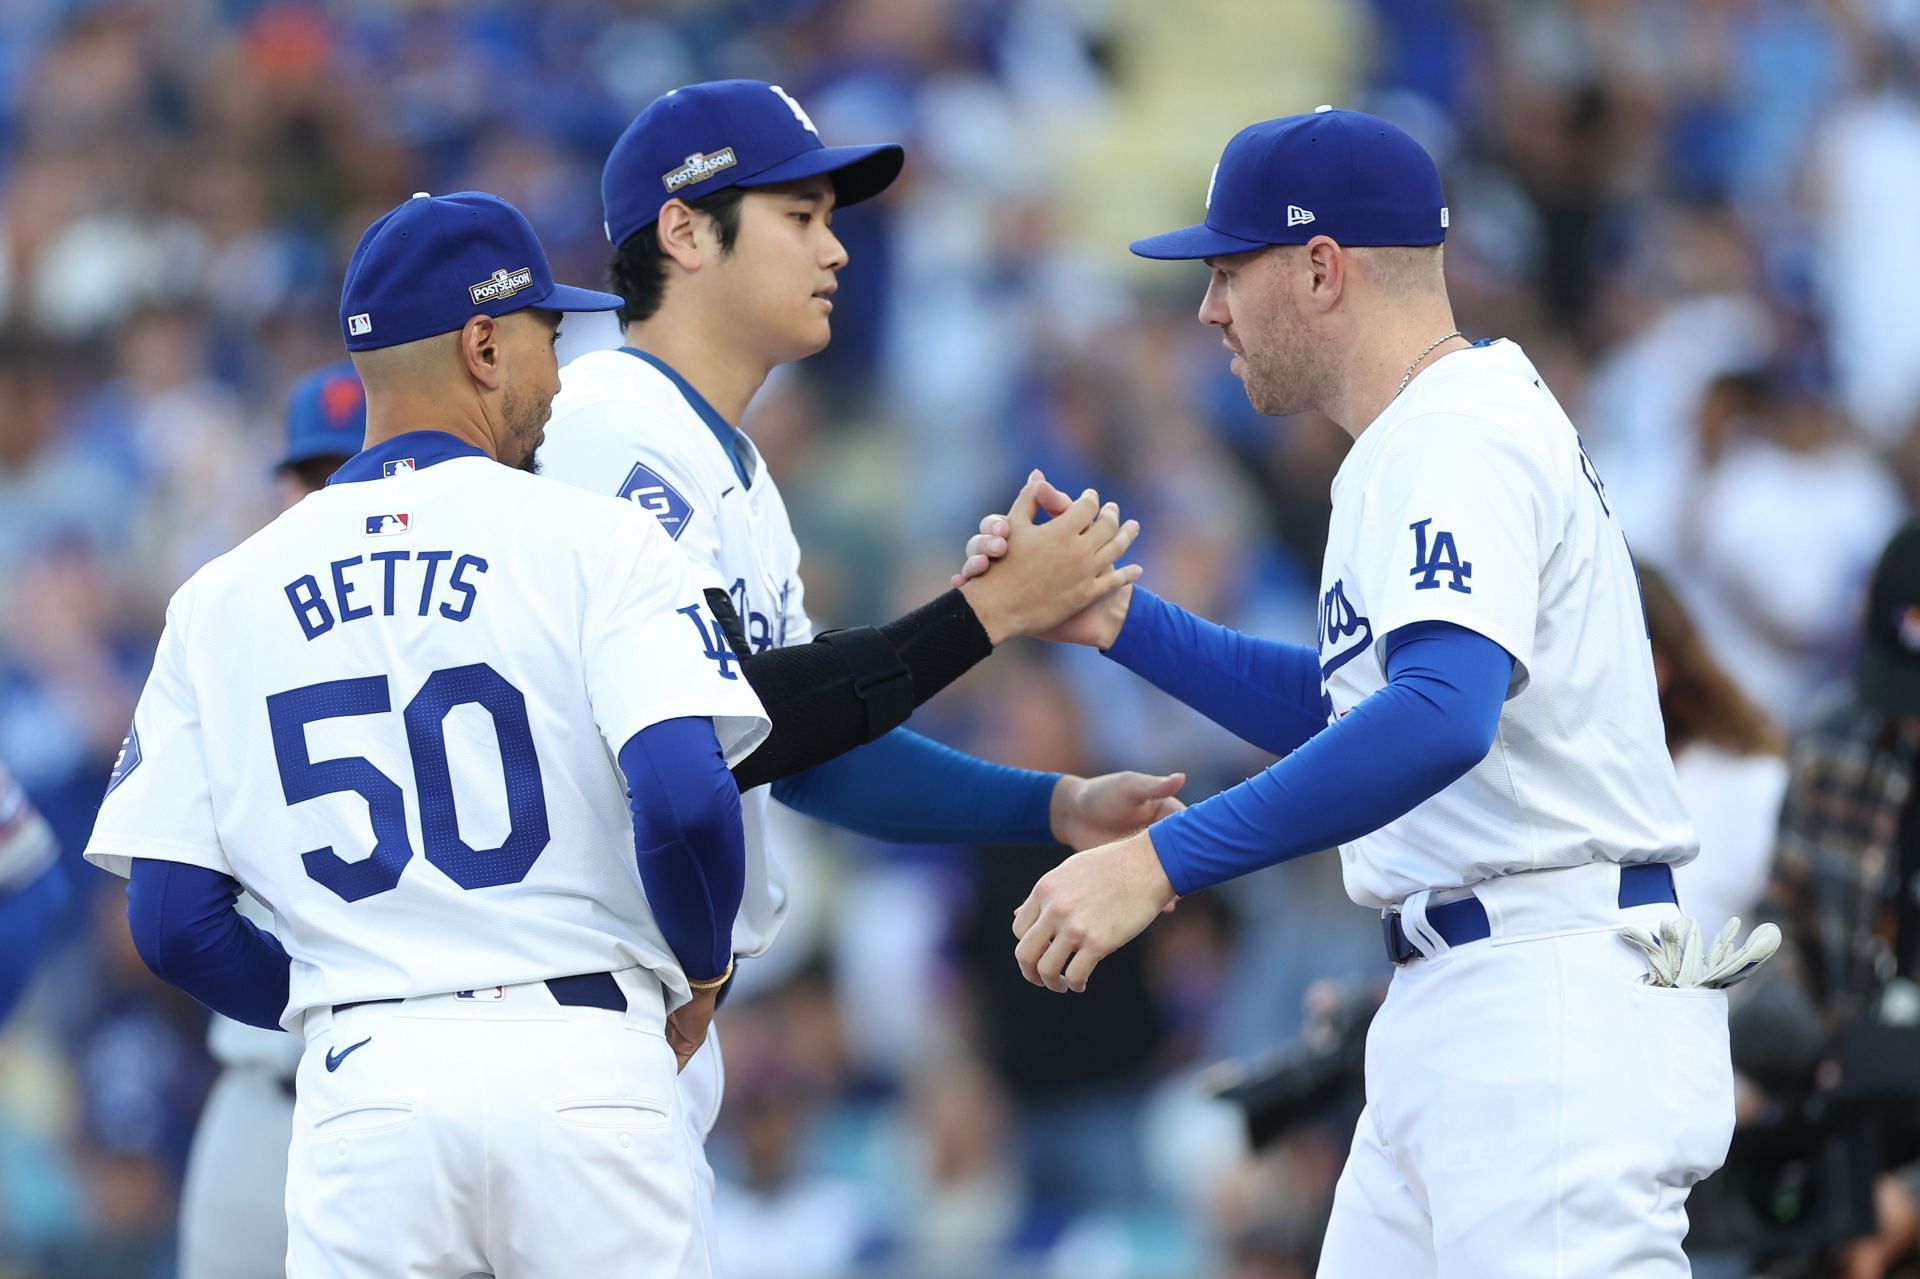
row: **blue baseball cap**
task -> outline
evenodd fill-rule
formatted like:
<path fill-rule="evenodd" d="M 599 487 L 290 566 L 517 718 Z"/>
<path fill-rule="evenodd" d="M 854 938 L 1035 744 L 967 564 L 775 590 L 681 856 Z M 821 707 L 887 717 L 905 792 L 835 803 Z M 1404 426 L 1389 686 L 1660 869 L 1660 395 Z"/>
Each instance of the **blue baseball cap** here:
<path fill-rule="evenodd" d="M 379 349 L 459 330 L 474 314 L 500 316 L 531 307 L 554 311 L 607 311 L 624 305 L 617 295 L 556 284 L 544 250 L 527 218 L 509 203 L 491 194 L 471 191 L 436 197 L 421 192 L 373 222 L 359 240 L 347 269 L 339 314 L 348 351 Z"/>
<path fill-rule="evenodd" d="M 875 197 L 895 180 L 904 164 L 904 149 L 894 144 L 826 147 L 800 104 L 780 86 L 753 80 L 724 80 L 679 87 L 654 101 L 631 123 L 614 146 L 603 169 L 602 190 L 607 238 L 616 246 L 657 220 L 662 204 L 676 197 L 690 202 L 728 187 L 760 187 L 823 175 L 831 178 L 840 207 Z"/>
<path fill-rule="evenodd" d="M 1449 218 L 1435 161 L 1415 139 L 1388 121 L 1363 113 L 1322 106 L 1313 112 L 1265 121 L 1245 128 L 1229 141 L 1210 179 L 1204 223 L 1133 242 L 1130 251 L 1141 257 L 1164 260 L 1188 260 L 1230 255 L 1270 245 L 1303 244 L 1320 234 L 1348 247 L 1421 246 L 1442 243 Z"/>
<path fill-rule="evenodd" d="M 314 371 L 296 385 L 289 399 L 286 418 L 287 448 L 274 470 L 281 470 L 318 457 L 348 458 L 361 450 L 365 432 L 366 414 L 364 388 L 352 363 L 344 361 Z"/>

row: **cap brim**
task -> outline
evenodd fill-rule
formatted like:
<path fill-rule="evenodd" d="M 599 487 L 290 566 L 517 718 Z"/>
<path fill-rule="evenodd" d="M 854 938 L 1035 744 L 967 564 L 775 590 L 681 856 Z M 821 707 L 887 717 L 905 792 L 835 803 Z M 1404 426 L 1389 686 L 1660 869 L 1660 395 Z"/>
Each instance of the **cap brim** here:
<path fill-rule="evenodd" d="M 1229 255 L 1267 247 L 1263 242 L 1246 240 L 1217 231 L 1203 224 L 1188 227 L 1135 241 L 1130 246 L 1131 253 L 1141 257 L 1158 260 L 1195 260 Z"/>
<path fill-rule="evenodd" d="M 904 164 L 904 149 L 894 143 L 865 146 L 825 147 L 808 151 L 778 164 L 736 184 L 742 187 L 760 187 L 825 175 L 833 179 L 837 206 L 844 207 L 869 199 L 881 193 L 897 178 Z"/>
<path fill-rule="evenodd" d="M 358 452 L 358 440 L 353 441 L 353 447 L 342 449 L 340 440 L 313 440 L 291 447 L 286 454 L 275 463 L 272 473 L 276 474 L 317 458 L 333 457 L 343 462 Z"/>
<path fill-rule="evenodd" d="M 613 294 L 556 283 L 546 295 L 527 305 L 546 310 L 564 312 L 597 312 L 615 310 L 625 305 L 624 299 Z"/>

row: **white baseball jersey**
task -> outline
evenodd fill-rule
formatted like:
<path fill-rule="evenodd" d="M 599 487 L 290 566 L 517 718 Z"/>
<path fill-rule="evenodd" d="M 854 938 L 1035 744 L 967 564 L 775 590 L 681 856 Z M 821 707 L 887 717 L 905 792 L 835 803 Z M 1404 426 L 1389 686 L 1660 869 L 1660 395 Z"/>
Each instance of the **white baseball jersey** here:
<path fill-rule="evenodd" d="M 705 577 L 632 504 L 598 499 L 498 464 L 444 435 L 419 431 L 361 455 L 376 478 L 330 485 L 200 571 L 173 597 L 156 659 L 85 856 L 124 875 L 133 856 L 178 861 L 230 874 L 270 908 L 293 965 L 287 1027 L 308 1007 L 478 988 L 645 966 L 682 999 L 686 982 L 648 909 L 633 859 L 632 823 L 614 753 L 641 728 L 675 717 L 710 717 L 729 763 L 751 753 L 769 729 L 763 710 L 704 604 Z"/>
<path fill-rule="evenodd" d="M 748 438 L 725 421 L 692 386 L 655 358 L 625 348 L 589 352 L 566 364 L 539 458 L 542 475 L 597 492 L 615 495 L 657 518 L 659 526 L 704 570 L 717 573 L 727 587 L 753 651 L 808 642 L 814 634 L 804 606 L 799 547 L 778 489 Z M 760 787 L 741 795 L 747 847 L 747 881 L 733 936 L 736 954 L 758 956 L 770 946 L 787 913 L 789 884 L 766 836 L 770 788 Z"/>
<path fill-rule="evenodd" d="M 1386 639 L 1402 627 L 1431 620 L 1459 625 L 1495 641 L 1514 658 L 1515 669 L 1493 748 L 1468 774 L 1392 823 L 1340 849 L 1349 896 L 1365 906 L 1394 906 L 1418 890 L 1456 888 L 1508 873 L 1602 861 L 1687 861 L 1697 848 L 1668 755 L 1635 569 L 1604 489 L 1572 425 L 1520 348 L 1504 339 L 1448 355 L 1432 364 L 1359 436 L 1333 482 L 1333 510 L 1323 571 L 1319 650 L 1330 718 L 1339 716 L 1385 685 Z"/>

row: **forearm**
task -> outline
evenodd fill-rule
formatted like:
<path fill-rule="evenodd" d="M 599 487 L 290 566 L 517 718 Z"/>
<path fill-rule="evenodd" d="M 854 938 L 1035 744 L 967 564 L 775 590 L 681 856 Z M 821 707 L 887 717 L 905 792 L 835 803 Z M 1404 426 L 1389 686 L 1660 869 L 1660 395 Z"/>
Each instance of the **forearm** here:
<path fill-rule="evenodd" d="M 142 959 L 155 974 L 218 1013 L 254 1026 L 277 1030 L 289 999 L 290 961 L 279 940 L 242 917 L 234 907 L 242 887 L 230 877 L 198 866 L 135 857 L 128 885 L 128 918 L 134 944 Z"/>
<path fill-rule="evenodd" d="M 689 980 L 706 981 L 723 975 L 732 959 L 732 930 L 744 888 L 745 850 L 738 790 L 708 719 L 684 718 L 656 723 L 632 737 L 619 752 L 619 763 L 627 780 L 634 832 L 636 866 L 651 912 L 664 938 Z"/>
<path fill-rule="evenodd" d="M 1287 755 L 1327 725 L 1322 705 L 1318 654 L 1313 648 L 1255 637 L 1204 620 L 1136 586 L 1121 633 L 1105 652 L 1112 659 L 1253 745 L 1276 755 Z"/>
<path fill-rule="evenodd" d="M 1513 661 L 1498 645 L 1454 626 L 1446 638 L 1416 638 L 1389 656 L 1390 683 L 1263 773 L 1154 825 L 1150 836 L 1175 891 L 1184 895 L 1292 858 L 1347 842 L 1387 825 L 1458 779 L 1484 758 L 1494 739 Z"/>
<path fill-rule="evenodd" d="M 1060 774 L 1015 768 L 984 761 L 902 728 L 894 730 L 872 743 L 775 784 L 774 797 L 798 811 L 875 838 L 897 842 L 1025 845 L 1052 844 L 1049 804 Z"/>
<path fill-rule="evenodd" d="M 859 648 L 837 644 L 831 639 L 753 654 L 743 665 L 773 724 L 769 738 L 733 771 L 741 791 L 797 774 L 878 738 L 905 721 L 915 709 L 992 652 L 992 643 L 963 595 L 956 589 L 866 634 L 884 643 Z"/>

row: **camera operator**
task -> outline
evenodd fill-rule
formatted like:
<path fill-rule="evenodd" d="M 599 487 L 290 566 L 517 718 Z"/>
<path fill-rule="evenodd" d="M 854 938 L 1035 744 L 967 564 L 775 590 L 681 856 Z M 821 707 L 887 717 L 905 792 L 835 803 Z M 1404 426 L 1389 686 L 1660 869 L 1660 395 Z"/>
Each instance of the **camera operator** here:
<path fill-rule="evenodd" d="M 1920 521 L 1899 530 L 1883 553 L 1872 580 L 1855 683 L 1845 697 L 1793 742 L 1767 911 L 1787 935 L 1778 977 L 1792 981 L 1813 1004 L 1828 1038 L 1819 1084 L 1827 1095 L 1876 1118 L 1862 1126 L 1878 1146 L 1872 1200 L 1874 1233 L 1841 1247 L 1837 1273 L 1847 1279 L 1882 1279 L 1915 1255 L 1920 1203 L 1920 1032 L 1920 821 L 1913 780 L 1920 757 Z M 1742 1056 L 1739 1016 L 1735 1018 L 1735 1060 Z"/>

